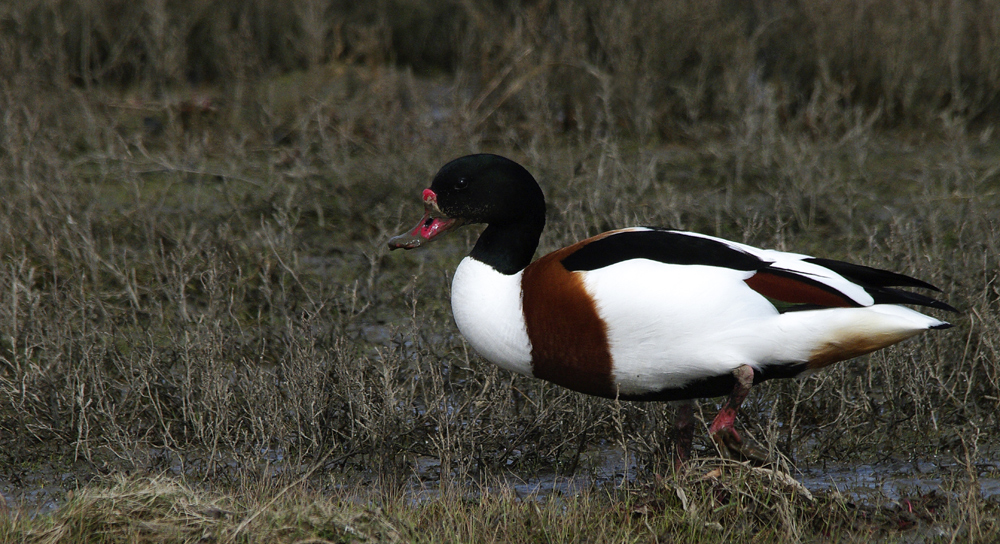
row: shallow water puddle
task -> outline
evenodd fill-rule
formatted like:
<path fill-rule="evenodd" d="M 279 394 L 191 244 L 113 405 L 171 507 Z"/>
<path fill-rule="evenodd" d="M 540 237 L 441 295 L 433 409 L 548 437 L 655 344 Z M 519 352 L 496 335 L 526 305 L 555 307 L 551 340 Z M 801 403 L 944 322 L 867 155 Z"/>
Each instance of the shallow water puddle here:
<path fill-rule="evenodd" d="M 934 493 L 956 496 L 976 493 L 983 499 L 1000 498 L 1000 463 L 982 459 L 972 469 L 948 459 L 914 462 L 891 461 L 875 464 L 829 464 L 813 467 L 798 466 L 791 475 L 813 494 L 836 493 L 857 504 L 872 505 L 899 502 Z M 538 500 L 581 493 L 586 490 L 611 487 L 642 480 L 634 460 L 619 447 L 608 444 L 588 449 L 582 454 L 577 470 L 571 475 L 549 473 L 527 478 L 512 471 L 489 475 L 481 480 L 453 478 L 449 481 L 473 497 L 483 493 L 514 493 L 517 497 Z M 89 482 L 94 474 L 41 469 L 36 472 L 11 478 L 0 478 L 0 491 L 10 507 L 32 515 L 51 512 L 65 502 L 68 492 Z M 441 480 L 441 461 L 431 457 L 419 457 L 412 462 L 414 472 L 408 492 L 413 502 L 431 501 L 441 496 L 445 486 Z"/>
<path fill-rule="evenodd" d="M 796 478 L 812 492 L 838 492 L 856 501 L 864 503 L 879 498 L 895 500 L 914 495 L 923 495 L 931 492 L 964 493 L 969 491 L 971 482 L 978 487 L 979 495 L 984 499 L 1000 496 L 1000 467 L 992 461 L 983 461 L 974 465 L 974 476 L 964 467 L 950 460 L 938 462 L 926 461 L 913 463 L 889 462 L 880 464 L 830 465 L 823 467 L 799 469 Z"/>
<path fill-rule="evenodd" d="M 548 473 L 528 478 L 511 471 L 488 476 L 485 482 L 465 481 L 455 482 L 470 489 L 470 494 L 512 492 L 519 498 L 530 497 L 543 500 L 550 496 L 573 495 L 592 488 L 619 485 L 624 482 L 636 481 L 637 466 L 620 448 L 606 446 L 598 448 L 592 448 L 582 453 L 577 472 L 571 475 Z M 435 499 L 442 494 L 440 482 L 440 461 L 432 458 L 418 458 L 415 462 L 415 478 L 410 490 L 412 501 L 417 502 Z"/>
<path fill-rule="evenodd" d="M 936 493 L 948 495 L 966 495 L 973 490 L 983 499 L 1000 498 L 1000 464 L 985 459 L 974 465 L 974 477 L 965 467 L 949 459 L 913 462 L 891 461 L 875 464 L 828 464 L 813 467 L 801 466 L 795 468 L 790 475 L 813 494 L 836 493 L 857 504 L 873 506 Z M 511 472 L 497 475 L 477 490 L 475 482 L 467 482 L 473 493 L 512 491 L 518 496 L 544 500 L 550 496 L 570 495 L 589 489 L 619 485 L 639 479 L 638 468 L 620 449 L 612 446 L 604 446 L 588 450 L 581 461 L 581 467 L 574 475 L 543 474 L 527 479 Z M 428 458 L 417 463 L 418 469 L 410 491 L 415 502 L 434 499 L 440 495 L 440 463 Z"/>

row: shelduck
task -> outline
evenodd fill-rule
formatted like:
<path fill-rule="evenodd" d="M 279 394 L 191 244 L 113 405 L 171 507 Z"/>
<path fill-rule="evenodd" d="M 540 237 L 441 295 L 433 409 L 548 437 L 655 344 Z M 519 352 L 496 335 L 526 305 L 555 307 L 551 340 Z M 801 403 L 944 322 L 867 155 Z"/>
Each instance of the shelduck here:
<path fill-rule="evenodd" d="M 759 459 L 761 453 L 744 441 L 735 430 L 735 417 L 752 385 L 769 379 L 794 377 L 889 346 L 926 330 L 949 328 L 950 324 L 903 306 L 908 304 L 955 312 L 950 304 L 896 287 L 940 290 L 923 281 L 893 272 L 845 262 L 759 248 L 697 233 L 645 227 L 624 228 L 600 234 L 531 261 L 546 221 L 546 206 L 542 191 L 530 172 L 514 161 L 490 153 L 460 157 L 443 166 L 423 194 L 425 214 L 413 230 L 389 240 L 390 249 L 414 249 L 464 224 L 487 224 L 471 252 L 459 265 L 453 277 L 451 304 L 458 328 L 477 353 L 504 369 L 539 378 L 582 393 L 625 400 L 681 401 L 677 413 L 676 453 L 679 464 L 689 458 L 694 428 L 692 417 L 693 399 L 729 395 L 708 431 L 723 454 Z"/>

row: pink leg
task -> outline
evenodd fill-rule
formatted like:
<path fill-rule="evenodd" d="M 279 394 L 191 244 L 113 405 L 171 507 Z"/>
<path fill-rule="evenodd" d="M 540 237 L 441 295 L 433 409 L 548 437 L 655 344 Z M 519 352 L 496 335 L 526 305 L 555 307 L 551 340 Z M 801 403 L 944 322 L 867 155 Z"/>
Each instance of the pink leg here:
<path fill-rule="evenodd" d="M 739 408 L 747 396 L 752 386 L 754 376 L 753 369 L 745 364 L 733 370 L 736 383 L 730 395 L 709 428 L 709 435 L 718 446 L 722 454 L 759 461 L 766 461 L 766 454 L 758 448 L 744 442 L 735 429 L 735 420 Z"/>
<path fill-rule="evenodd" d="M 675 467 L 678 471 L 683 469 L 684 464 L 690 459 L 694 432 L 694 420 L 693 415 L 694 403 L 692 399 L 678 402 L 676 406 L 675 425 L 677 433 L 675 447 Z"/>

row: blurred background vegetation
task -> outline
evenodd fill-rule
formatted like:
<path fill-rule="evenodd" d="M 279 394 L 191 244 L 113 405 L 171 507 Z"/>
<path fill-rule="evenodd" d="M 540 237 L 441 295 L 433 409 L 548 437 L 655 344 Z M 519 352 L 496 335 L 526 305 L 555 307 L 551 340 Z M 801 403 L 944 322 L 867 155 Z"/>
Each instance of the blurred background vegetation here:
<path fill-rule="evenodd" d="M 783 121 L 823 131 L 830 120 L 822 118 L 828 102 L 874 115 L 879 126 L 922 126 L 945 114 L 980 123 L 994 122 L 1000 110 L 1000 4 L 986 0 L 744 1 L 563 1 L 387 0 L 355 2 L 333 0 L 169 1 L 36 0 L 6 3 L 0 10 L 0 75 L 9 100 L 22 89 L 66 91 L 111 86 L 161 98 L 178 89 L 210 86 L 237 110 L 247 107 L 247 89 L 260 79 L 338 63 L 406 67 L 421 75 L 460 74 L 482 98 L 482 108 L 526 116 L 539 105 L 567 130 L 585 129 L 596 123 L 609 123 L 639 135 L 681 136 L 692 123 L 731 121 L 771 96 Z M 546 88 L 547 105 L 526 104 L 516 91 L 527 85 Z"/>

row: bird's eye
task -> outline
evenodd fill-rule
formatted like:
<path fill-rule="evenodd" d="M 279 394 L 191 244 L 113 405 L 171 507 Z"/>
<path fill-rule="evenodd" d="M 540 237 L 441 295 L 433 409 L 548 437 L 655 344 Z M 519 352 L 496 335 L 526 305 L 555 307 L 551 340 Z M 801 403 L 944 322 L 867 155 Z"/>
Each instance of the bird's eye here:
<path fill-rule="evenodd" d="M 454 185 L 455 189 L 463 189 L 467 187 L 469 182 L 467 178 L 463 177 L 457 180 Z"/>

